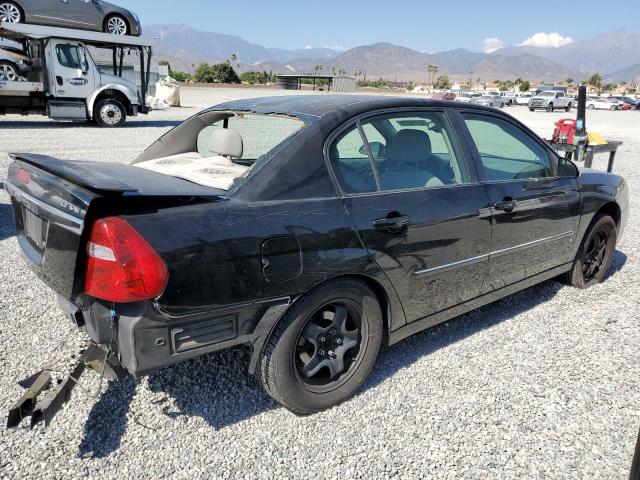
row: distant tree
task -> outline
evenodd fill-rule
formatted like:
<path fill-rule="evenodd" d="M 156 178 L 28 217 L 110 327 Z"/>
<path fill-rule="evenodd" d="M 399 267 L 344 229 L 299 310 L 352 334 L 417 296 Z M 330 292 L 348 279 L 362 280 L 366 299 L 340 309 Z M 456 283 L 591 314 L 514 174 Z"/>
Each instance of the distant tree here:
<path fill-rule="evenodd" d="M 602 83 L 602 76 L 598 73 L 594 73 L 589 80 L 589 84 L 599 89 Z"/>
<path fill-rule="evenodd" d="M 158 63 L 158 65 L 163 66 L 169 66 L 170 68 L 170 63 L 166 60 L 160 60 Z"/>
<path fill-rule="evenodd" d="M 430 75 L 430 83 L 433 84 L 435 77 L 435 76 L 439 70 L 439 68 L 438 66 L 433 64 L 429 64 L 428 67 L 428 71 Z"/>
<path fill-rule="evenodd" d="M 240 83 L 240 80 L 229 61 L 223 62 L 225 63 L 211 65 L 204 63 L 197 67 L 194 76 L 196 81 L 204 83 Z"/>
<path fill-rule="evenodd" d="M 434 88 L 443 90 L 451 87 L 451 83 L 449 79 L 446 75 L 441 75 L 443 76 L 438 77 L 436 81 L 435 80 Z"/>
<path fill-rule="evenodd" d="M 527 80 L 522 80 L 519 85 L 519 88 L 521 92 L 524 92 L 529 91 L 530 87 L 530 82 Z"/>
<path fill-rule="evenodd" d="M 173 69 L 169 68 L 169 76 L 179 82 L 188 82 L 190 81 L 194 78 L 191 74 L 184 72 L 172 70 Z"/>
<path fill-rule="evenodd" d="M 574 81 L 575 80 L 571 78 L 567 78 L 565 81 L 568 85 L 572 85 Z"/>

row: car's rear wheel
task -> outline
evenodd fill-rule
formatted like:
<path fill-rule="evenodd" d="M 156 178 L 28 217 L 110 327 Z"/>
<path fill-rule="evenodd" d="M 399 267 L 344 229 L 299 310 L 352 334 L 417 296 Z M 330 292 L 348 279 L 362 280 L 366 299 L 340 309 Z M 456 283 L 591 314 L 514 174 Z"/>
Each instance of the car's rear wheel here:
<path fill-rule="evenodd" d="M 104 31 L 109 34 L 118 35 L 124 36 L 129 34 L 129 26 L 125 18 L 119 15 L 111 15 L 105 20 L 104 27 Z"/>
<path fill-rule="evenodd" d="M 598 214 L 593 220 L 580 246 L 571 271 L 566 275 L 565 280 L 572 286 L 583 289 L 602 282 L 605 278 L 612 264 L 617 240 L 617 228 L 615 222 L 611 216 L 604 214 Z"/>
<path fill-rule="evenodd" d="M 374 293 L 363 283 L 357 280 L 345 279 L 328 283 L 313 291 L 295 303 L 272 332 L 260 357 L 258 376 L 261 384 L 272 397 L 291 411 L 300 414 L 314 413 L 338 404 L 351 397 L 360 387 L 370 372 L 378 353 L 382 338 L 383 329 L 381 308 Z"/>
<path fill-rule="evenodd" d="M 587 108 L 590 110 L 591 110 L 595 109 L 595 105 L 591 104 L 590 106 L 589 104 Z"/>
<path fill-rule="evenodd" d="M 531 112 L 534 112 L 536 110 L 533 108 L 529 108 L 530 113 Z"/>
<path fill-rule="evenodd" d="M 103 99 L 97 103 L 94 109 L 94 119 L 99 126 L 106 128 L 116 128 L 121 126 L 125 123 L 127 114 L 124 105 L 115 99 Z"/>
<path fill-rule="evenodd" d="M 617 110 L 617 106 L 613 105 L 610 107 L 611 112 L 612 111 Z"/>
<path fill-rule="evenodd" d="M 17 81 L 19 78 L 18 70 L 15 64 L 8 61 L 0 60 L 0 81 Z"/>
<path fill-rule="evenodd" d="M 566 108 L 565 110 L 566 112 L 570 112 L 572 108 L 572 104 L 570 103 L 569 103 Z"/>
<path fill-rule="evenodd" d="M 551 103 L 549 103 L 546 108 L 546 111 L 549 112 L 553 112 L 554 110 L 554 105 Z"/>
<path fill-rule="evenodd" d="M 20 23 L 24 21 L 21 9 L 18 5 L 12 2 L 0 2 L 0 22 L 13 23 Z"/>

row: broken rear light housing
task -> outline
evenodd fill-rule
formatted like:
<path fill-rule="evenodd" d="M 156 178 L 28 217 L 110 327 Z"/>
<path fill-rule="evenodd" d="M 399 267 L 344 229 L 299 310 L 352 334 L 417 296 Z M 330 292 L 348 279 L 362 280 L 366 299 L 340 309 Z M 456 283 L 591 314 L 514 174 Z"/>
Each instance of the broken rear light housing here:
<path fill-rule="evenodd" d="M 129 303 L 157 298 L 162 294 L 168 279 L 168 270 L 164 261 L 142 236 L 126 221 L 116 216 L 98 220 L 93 224 L 87 244 L 87 262 L 85 276 L 85 291 L 88 295 L 103 300 L 118 303 Z"/>

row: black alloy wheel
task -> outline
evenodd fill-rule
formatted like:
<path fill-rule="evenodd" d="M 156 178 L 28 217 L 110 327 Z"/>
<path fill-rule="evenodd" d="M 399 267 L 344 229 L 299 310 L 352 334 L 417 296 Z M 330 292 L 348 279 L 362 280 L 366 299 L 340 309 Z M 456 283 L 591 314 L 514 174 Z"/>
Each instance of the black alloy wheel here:
<path fill-rule="evenodd" d="M 325 304 L 310 316 L 298 339 L 294 359 L 298 381 L 307 389 L 318 393 L 334 389 L 345 381 L 361 361 L 368 339 L 368 324 L 359 305 L 347 299 L 341 299 Z"/>
<path fill-rule="evenodd" d="M 350 278 L 345 278 L 331 281 L 311 291 L 295 302 L 271 332 L 260 355 L 257 378 L 268 394 L 288 409 L 298 414 L 311 414 L 339 404 L 354 395 L 371 371 L 381 344 L 383 332 L 383 320 L 381 307 L 375 294 L 364 282 Z"/>
<path fill-rule="evenodd" d="M 594 219 L 579 248 L 572 269 L 564 278 L 565 282 L 575 287 L 584 289 L 603 282 L 612 264 L 617 240 L 617 225 L 611 216 L 604 214 L 598 214 Z"/>

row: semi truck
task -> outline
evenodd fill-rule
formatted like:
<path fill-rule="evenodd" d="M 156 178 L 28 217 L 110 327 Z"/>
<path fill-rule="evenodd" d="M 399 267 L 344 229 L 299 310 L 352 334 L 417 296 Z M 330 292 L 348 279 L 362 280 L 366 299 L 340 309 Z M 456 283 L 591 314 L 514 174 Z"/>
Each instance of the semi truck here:
<path fill-rule="evenodd" d="M 158 40 L 139 37 L 128 37 L 95 32 L 26 24 L 0 23 L 0 36 L 22 47 L 25 55 L 29 58 L 28 71 L 23 73 L 22 81 L 0 81 L 0 114 L 43 114 L 54 120 L 75 121 L 93 121 L 102 127 L 114 128 L 123 125 L 128 117 L 149 113 L 150 109 L 146 103 L 149 81 L 152 50 Z M 122 77 L 125 54 L 138 56 L 140 64 L 140 81 L 135 83 Z M 98 51 L 105 49 L 110 50 L 113 69 L 108 73 L 100 71 L 91 53 L 91 49 Z"/>

